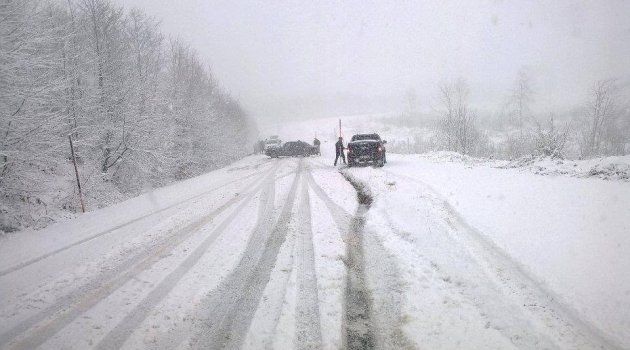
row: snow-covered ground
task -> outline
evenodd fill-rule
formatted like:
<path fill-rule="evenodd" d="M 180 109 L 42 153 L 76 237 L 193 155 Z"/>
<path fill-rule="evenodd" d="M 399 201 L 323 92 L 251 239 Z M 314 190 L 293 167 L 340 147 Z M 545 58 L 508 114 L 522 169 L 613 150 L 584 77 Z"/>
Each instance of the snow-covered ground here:
<path fill-rule="evenodd" d="M 538 174 L 529 167 L 441 152 L 424 155 L 389 155 L 386 167 L 333 168 L 336 119 L 323 119 L 267 130 L 285 140 L 319 138 L 322 142 L 322 157 L 273 159 L 260 155 L 251 156 L 221 169 L 40 230 L 13 233 L 0 238 L 0 349 L 217 348 L 300 348 L 561 349 L 599 349 L 630 348 L 630 253 L 630 184 L 621 177 L 584 177 L 555 170 Z M 375 126 L 358 118 L 349 118 L 346 135 Z M 624 165 L 624 158 L 609 161 Z M 546 168 L 565 166 L 551 162 Z"/>
<path fill-rule="evenodd" d="M 630 217 L 630 186 L 627 182 L 572 178 L 563 176 L 541 176 L 518 169 L 499 169 L 473 162 L 445 162 L 443 156 L 410 156 L 390 155 L 384 169 L 358 168 L 347 172 L 371 189 L 375 203 L 369 214 L 368 231 L 388 249 L 391 256 L 397 260 L 404 282 L 416 284 L 400 297 L 407 300 L 407 334 L 419 344 L 436 341 L 458 347 L 457 341 L 463 341 L 466 348 L 508 347 L 490 335 L 483 337 L 482 328 L 494 329 L 517 346 L 527 348 L 578 348 L 594 337 L 609 342 L 606 347 L 630 345 L 630 276 L 626 271 L 630 263 Z M 435 329 L 438 324 L 450 324 L 443 329 Z M 505 295 L 509 301 L 489 295 Z M 423 311 L 417 315 L 414 308 Z"/>

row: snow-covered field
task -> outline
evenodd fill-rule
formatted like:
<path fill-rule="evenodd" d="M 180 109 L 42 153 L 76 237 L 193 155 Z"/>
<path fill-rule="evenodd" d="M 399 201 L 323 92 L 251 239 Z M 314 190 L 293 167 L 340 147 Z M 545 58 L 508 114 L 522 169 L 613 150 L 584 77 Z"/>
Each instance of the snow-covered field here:
<path fill-rule="evenodd" d="M 534 171 L 529 167 L 444 153 L 420 155 L 389 155 L 386 167 L 333 168 L 336 118 L 270 128 L 266 132 L 290 139 L 310 140 L 316 134 L 322 142 L 322 157 L 273 159 L 260 155 L 251 156 L 222 169 L 151 192 L 138 197 L 41 230 L 12 233 L 0 238 L 0 349 L 215 348 L 293 348 L 568 349 L 630 348 L 630 235 L 630 184 L 621 177 L 581 177 L 582 172 Z M 346 135 L 376 126 L 368 120 L 347 118 Z M 546 169 L 589 166 L 545 163 Z M 625 157 L 606 162 L 625 165 Z"/>
<path fill-rule="evenodd" d="M 628 216 L 630 205 L 630 186 L 627 182 L 572 178 L 563 176 L 541 176 L 518 169 L 500 169 L 468 162 L 445 162 L 442 157 L 389 155 L 385 169 L 354 168 L 348 172 L 370 188 L 376 201 L 369 215 L 372 231 L 399 261 L 402 272 L 410 274 L 403 280 L 418 284 L 409 290 L 409 308 L 424 309 L 421 319 L 410 318 L 407 328 L 421 345 L 434 340 L 428 333 L 437 324 L 452 324 L 435 334 L 440 343 L 451 341 L 467 341 L 465 348 L 484 348 L 494 341 L 479 336 L 479 327 L 494 328 L 518 345 L 528 348 L 556 347 L 579 348 L 584 338 L 597 336 L 628 348 L 630 342 L 630 277 L 626 269 L 630 264 L 630 220 Z M 489 297 L 495 293 L 508 296 L 513 304 L 505 304 L 505 300 Z M 532 337 L 526 333 L 548 334 L 548 339 Z M 465 313 L 468 308 L 476 309 L 475 318 Z"/>

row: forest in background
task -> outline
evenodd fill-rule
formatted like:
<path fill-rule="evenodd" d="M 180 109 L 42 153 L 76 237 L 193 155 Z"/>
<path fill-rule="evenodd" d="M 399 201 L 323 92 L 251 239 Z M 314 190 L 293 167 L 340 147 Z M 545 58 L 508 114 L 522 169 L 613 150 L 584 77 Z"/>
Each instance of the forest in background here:
<path fill-rule="evenodd" d="M 420 153 L 445 150 L 471 156 L 528 162 L 541 157 L 579 159 L 588 159 L 610 156 L 621 156 L 630 154 L 630 99 L 627 78 L 606 78 L 593 82 L 591 87 L 584 93 L 583 103 L 565 109 L 544 111 L 533 109 L 537 97 L 537 90 L 528 69 L 524 66 L 515 77 L 512 88 L 506 91 L 503 104 L 494 111 L 475 109 L 469 101 L 474 89 L 462 78 L 441 84 L 436 91 L 436 98 L 430 111 L 419 102 L 413 90 L 407 92 L 405 110 L 397 115 L 385 117 L 381 122 L 389 128 L 405 129 L 406 139 L 393 139 L 389 146 L 390 150 L 396 153 Z M 425 107 L 424 112 L 420 112 L 421 107 Z"/>
<path fill-rule="evenodd" d="M 41 228 L 61 218 L 81 211 L 69 139 L 72 139 L 87 209 L 92 210 L 126 199 L 153 188 L 198 175 L 226 164 L 250 152 L 255 126 L 238 102 L 222 89 L 196 51 L 180 39 L 167 37 L 161 31 L 159 21 L 135 9 L 123 9 L 106 0 L 69 0 L 65 2 L 34 0 L 0 1 L 0 199 L 0 233 L 18 230 L 28 227 Z"/>

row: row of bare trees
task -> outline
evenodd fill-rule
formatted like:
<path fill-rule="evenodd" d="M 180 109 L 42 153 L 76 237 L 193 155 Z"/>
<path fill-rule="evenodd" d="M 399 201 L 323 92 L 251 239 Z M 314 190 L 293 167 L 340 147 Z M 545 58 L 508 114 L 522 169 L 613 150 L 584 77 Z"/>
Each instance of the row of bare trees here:
<path fill-rule="evenodd" d="M 538 155 L 556 157 L 564 157 L 565 147 L 571 143 L 578 157 L 583 158 L 612 155 L 624 155 L 630 153 L 630 108 L 625 91 L 617 80 L 611 79 L 597 81 L 588 93 L 586 101 L 582 107 L 577 109 L 559 125 L 553 113 L 548 114 L 544 117 L 535 116 L 531 107 L 534 101 L 534 91 L 528 71 L 521 68 L 514 82 L 513 88 L 509 91 L 502 115 L 507 119 L 508 128 L 504 131 L 505 139 L 501 144 L 493 144 L 489 142 L 486 132 L 478 126 L 475 112 L 470 108 L 468 100 L 470 93 L 469 87 L 463 79 L 441 85 L 439 89 L 441 116 L 436 140 L 432 141 L 434 148 L 481 156 L 493 156 L 512 159 L 527 155 Z"/>
<path fill-rule="evenodd" d="M 0 197 L 0 230 L 28 226 L 43 220 L 49 211 L 59 207 L 76 208 L 73 174 L 69 169 L 70 151 L 67 136 L 71 135 L 87 190 L 88 204 L 92 208 L 119 200 L 150 186 L 157 186 L 199 174 L 244 154 L 250 124 L 239 104 L 223 91 L 195 51 L 180 40 L 166 38 L 160 31 L 159 22 L 138 10 L 126 11 L 106 0 L 69 0 L 65 2 L 40 0 L 0 1 Z"/>
<path fill-rule="evenodd" d="M 557 140 L 552 154 L 560 157 L 569 138 L 573 139 L 576 144 L 579 157 L 584 158 L 611 155 L 627 154 L 630 150 L 628 146 L 630 142 L 630 115 L 628 111 L 627 99 L 624 95 L 624 90 L 616 79 L 605 79 L 595 82 L 588 93 L 584 105 L 574 111 L 562 128 L 555 127 L 553 114 L 547 117 L 546 127 L 542 126 L 531 110 L 531 106 L 534 100 L 534 92 L 531 86 L 531 80 L 526 70 L 520 69 L 507 103 L 508 115 L 512 117 L 512 123 L 518 130 L 518 136 L 512 139 L 514 147 L 510 150 L 510 157 L 516 157 L 535 152 L 549 156 L 549 149 L 540 150 L 541 140 L 546 140 L 543 144 L 550 142 L 548 137 L 551 133 L 557 135 L 551 139 Z"/>

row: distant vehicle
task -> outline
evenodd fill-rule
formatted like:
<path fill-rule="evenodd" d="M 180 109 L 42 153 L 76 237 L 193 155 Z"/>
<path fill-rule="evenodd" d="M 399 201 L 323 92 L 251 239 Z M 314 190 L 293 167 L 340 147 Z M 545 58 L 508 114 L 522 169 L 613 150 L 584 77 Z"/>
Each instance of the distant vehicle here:
<path fill-rule="evenodd" d="M 271 136 L 271 138 L 264 141 L 264 149 L 265 153 L 266 153 L 268 149 L 272 149 L 281 147 L 282 143 L 280 139 L 279 140 L 277 136 Z"/>
<path fill-rule="evenodd" d="M 383 167 L 386 162 L 386 150 L 385 145 L 387 142 L 381 139 L 379 135 L 375 133 L 371 134 L 357 134 L 353 136 L 347 146 L 348 151 L 347 156 L 348 166 L 350 167 L 359 164 L 364 164 L 371 163 L 379 167 Z"/>
<path fill-rule="evenodd" d="M 297 140 L 299 141 L 294 141 L 286 142 L 282 147 L 270 148 L 265 151 L 266 155 L 272 158 L 285 157 L 305 157 L 317 154 L 317 148 L 305 142 Z"/>

